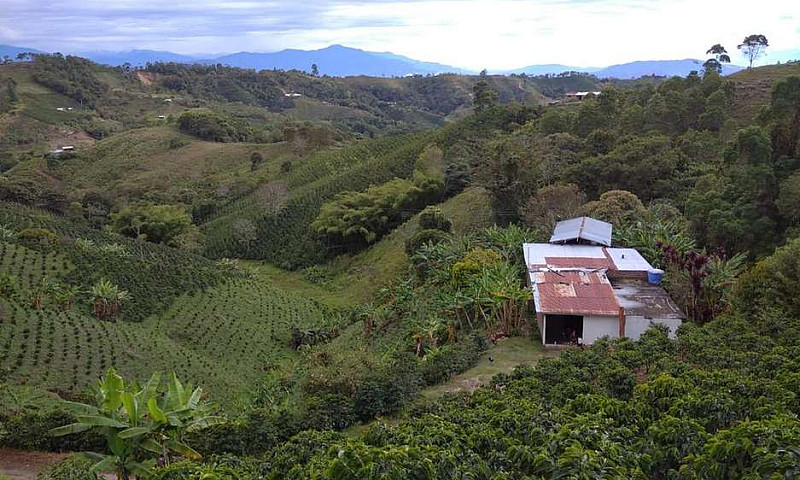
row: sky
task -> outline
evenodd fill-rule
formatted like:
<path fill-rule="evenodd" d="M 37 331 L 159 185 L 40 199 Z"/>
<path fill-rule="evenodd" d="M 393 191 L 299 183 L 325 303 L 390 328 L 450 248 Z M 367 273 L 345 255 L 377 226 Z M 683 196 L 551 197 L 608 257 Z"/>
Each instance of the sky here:
<path fill-rule="evenodd" d="M 255 1 L 237 0 L 0 0 L 0 43 L 65 53 L 141 49 L 164 50 L 186 54 L 218 54 L 242 51 L 267 52 L 286 48 L 315 49 L 337 44 L 374 51 L 388 51 L 418 59 L 472 69 L 511 69 L 533 64 L 559 63 L 574 66 L 603 66 L 636 60 L 702 58 L 710 45 L 722 42 L 736 64 L 746 64 L 735 47 L 748 33 L 766 34 L 771 44 L 766 62 L 800 57 L 800 0 L 405 0 L 327 0 Z"/>

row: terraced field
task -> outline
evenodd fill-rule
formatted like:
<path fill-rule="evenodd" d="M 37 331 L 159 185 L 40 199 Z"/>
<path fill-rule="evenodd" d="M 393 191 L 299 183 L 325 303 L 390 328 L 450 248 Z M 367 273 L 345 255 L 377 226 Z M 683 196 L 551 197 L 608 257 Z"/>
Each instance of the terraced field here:
<path fill-rule="evenodd" d="M 230 406 L 243 399 L 252 383 L 286 359 L 300 355 L 292 348 L 292 330 L 302 331 L 333 327 L 338 318 L 326 307 L 301 295 L 288 293 L 257 277 L 248 278 L 245 271 L 234 269 L 177 250 L 102 233 L 38 210 L 5 204 L 0 205 L 0 220 L 9 236 L 0 243 L 0 375 L 0 380 L 65 394 L 82 394 L 112 365 L 128 377 L 144 380 L 154 371 L 173 372 L 206 386 L 220 403 Z M 130 293 L 131 298 L 122 304 L 122 316 L 116 321 L 103 321 L 92 315 L 90 287 L 103 277 Z M 47 228 L 59 235 L 59 245 L 29 244 L 12 233 L 21 227 Z M 81 290 L 70 307 L 58 304 L 48 285 L 76 286 Z"/>
<path fill-rule="evenodd" d="M 178 299 L 165 315 L 152 317 L 142 324 L 100 321 L 80 310 L 60 311 L 50 308 L 35 310 L 25 303 L 6 299 L 0 301 L 0 370 L 8 372 L 8 381 L 70 394 L 80 393 L 92 384 L 112 365 L 131 378 L 145 379 L 154 371 L 177 372 L 184 378 L 205 384 L 221 403 L 230 404 L 242 398 L 248 384 L 284 359 L 297 355 L 290 347 L 291 328 L 306 329 L 323 327 L 335 318 L 314 302 L 284 293 L 266 285 L 240 279 L 203 293 Z"/>
<path fill-rule="evenodd" d="M 53 251 L 49 252 L 40 252 L 23 246 L 4 242 L 0 242 L 0 271 L 6 272 L 16 279 L 20 288 L 31 288 L 38 284 L 44 279 L 68 274 L 74 267 L 65 254 Z"/>
<path fill-rule="evenodd" d="M 265 260 L 284 267 L 294 267 L 308 265 L 324 257 L 323 247 L 315 242 L 310 231 L 310 225 L 319 212 L 323 203 L 331 199 L 338 193 L 348 190 L 361 191 L 372 185 L 377 185 L 397 177 L 409 177 L 421 150 L 433 137 L 429 134 L 415 134 L 371 141 L 340 149 L 329 149 L 304 160 L 302 164 L 276 179 L 274 183 L 266 184 L 263 190 L 258 189 L 227 206 L 202 226 L 206 239 L 206 254 L 212 258 L 227 257 Z"/>

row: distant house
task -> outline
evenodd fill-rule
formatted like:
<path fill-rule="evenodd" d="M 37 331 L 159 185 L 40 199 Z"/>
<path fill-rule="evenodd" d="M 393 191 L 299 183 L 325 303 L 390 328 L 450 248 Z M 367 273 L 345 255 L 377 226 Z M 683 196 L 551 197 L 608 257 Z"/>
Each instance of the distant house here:
<path fill-rule="evenodd" d="M 573 343 L 590 344 L 605 335 L 614 338 L 625 337 L 636 339 L 653 324 L 666 325 L 672 337 L 685 316 L 659 284 L 664 271 L 654 269 L 636 249 L 611 247 L 612 225 L 586 216 L 557 223 L 549 243 L 527 243 L 523 245 L 524 256 L 528 272 L 528 282 L 533 294 L 533 300 L 543 345 L 560 345 Z"/>
<path fill-rule="evenodd" d="M 156 118 L 161 119 L 166 119 L 166 116 L 164 115 L 158 115 L 158 117 Z"/>
<path fill-rule="evenodd" d="M 287 97 L 293 98 L 302 97 L 302 94 L 294 92 L 287 92 L 289 93 L 285 93 L 284 96 Z"/>
<path fill-rule="evenodd" d="M 68 146 L 62 146 L 61 149 L 63 151 L 74 151 L 75 149 L 75 147 L 71 145 L 66 145 Z"/>
<path fill-rule="evenodd" d="M 173 100 L 172 98 L 166 98 L 165 100 L 164 98 L 164 102 L 170 103 L 174 101 Z"/>
<path fill-rule="evenodd" d="M 581 101 L 590 95 L 597 96 L 601 95 L 601 91 L 596 91 L 590 92 L 586 91 L 584 92 L 569 92 L 565 94 L 566 99 L 570 100 L 574 100 Z"/>

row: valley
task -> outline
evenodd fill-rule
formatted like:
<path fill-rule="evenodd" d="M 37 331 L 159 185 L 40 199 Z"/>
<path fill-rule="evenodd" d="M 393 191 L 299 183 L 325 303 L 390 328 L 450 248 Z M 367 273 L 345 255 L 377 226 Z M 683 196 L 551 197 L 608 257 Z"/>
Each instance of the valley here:
<path fill-rule="evenodd" d="M 581 73 L 542 76 L 450 74 L 400 77 L 327 77 L 303 72 L 170 63 L 109 67 L 76 57 L 44 54 L 0 66 L 0 446 L 16 451 L 99 451 L 112 458 L 99 472 L 147 467 L 139 477 L 163 480 L 205 478 L 517 478 L 791 478 L 800 468 L 795 450 L 800 438 L 796 349 L 800 348 L 800 313 L 796 299 L 800 222 L 800 64 L 757 67 L 724 77 L 711 70 L 682 77 L 612 80 Z M 635 249 L 664 275 L 664 288 L 686 318 L 675 334 L 656 323 L 637 338 L 604 337 L 580 346 L 544 347 L 523 243 L 547 243 L 557 222 L 582 215 L 607 222 L 614 246 Z M 95 478 L 88 462 L 72 455 L 41 479 Z M 71 423 L 69 435 L 51 435 Z M 574 91 L 601 92 L 575 99 Z M 100 401 L 100 410 L 78 404 Z"/>

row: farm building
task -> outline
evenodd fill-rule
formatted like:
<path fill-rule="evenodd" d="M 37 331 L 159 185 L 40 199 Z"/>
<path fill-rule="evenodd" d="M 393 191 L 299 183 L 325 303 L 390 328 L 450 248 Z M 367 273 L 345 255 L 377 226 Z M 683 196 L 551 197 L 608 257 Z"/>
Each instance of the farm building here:
<path fill-rule="evenodd" d="M 543 345 L 557 345 L 574 343 L 590 344 L 603 336 L 637 338 L 653 324 L 662 324 L 668 327 L 672 337 L 685 316 L 660 285 L 662 272 L 653 268 L 636 249 L 611 247 L 612 225 L 586 216 L 558 222 L 549 243 L 527 243 L 523 245 L 524 257 L 528 271 L 528 281 L 533 293 L 534 305 Z"/>
<path fill-rule="evenodd" d="M 602 93 L 598 91 L 594 91 L 592 92 L 569 92 L 565 94 L 566 99 L 571 100 L 576 100 L 581 101 L 590 95 L 598 96 Z"/>

